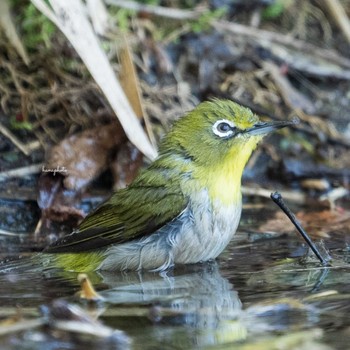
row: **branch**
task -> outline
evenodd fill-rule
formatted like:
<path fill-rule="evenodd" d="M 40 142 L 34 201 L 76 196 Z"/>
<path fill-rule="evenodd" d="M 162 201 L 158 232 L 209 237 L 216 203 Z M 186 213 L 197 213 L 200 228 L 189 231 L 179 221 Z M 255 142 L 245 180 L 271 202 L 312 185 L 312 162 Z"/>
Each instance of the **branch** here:
<path fill-rule="evenodd" d="M 154 15 L 178 20 L 187 20 L 199 18 L 204 11 L 194 11 L 177 9 L 159 6 L 149 5 L 145 5 L 137 2 L 125 0 L 105 0 L 106 4 L 112 5 L 123 8 Z"/>
<path fill-rule="evenodd" d="M 333 50 L 320 48 L 314 45 L 304 41 L 296 39 L 294 37 L 274 32 L 269 31 L 246 26 L 241 24 L 233 23 L 225 21 L 215 21 L 212 23 L 215 29 L 228 31 L 232 33 L 249 37 L 255 39 L 259 41 L 268 41 L 291 47 L 298 50 L 317 56 L 325 60 L 330 61 L 338 65 L 348 68 L 350 68 L 350 60 L 342 56 L 337 52 Z"/>
<path fill-rule="evenodd" d="M 325 0 L 325 2 L 331 14 L 334 18 L 335 21 L 339 27 L 342 31 L 348 42 L 350 43 L 350 24 L 349 19 L 344 9 L 341 4 L 338 0 Z"/>

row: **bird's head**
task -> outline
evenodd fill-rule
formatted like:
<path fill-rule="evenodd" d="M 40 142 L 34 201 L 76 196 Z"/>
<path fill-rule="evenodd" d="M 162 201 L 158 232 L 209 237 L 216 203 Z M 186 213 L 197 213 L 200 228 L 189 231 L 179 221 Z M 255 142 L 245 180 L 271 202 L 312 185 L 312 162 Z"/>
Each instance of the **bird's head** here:
<path fill-rule="evenodd" d="M 205 189 L 212 201 L 226 205 L 235 205 L 241 201 L 241 177 L 245 166 L 252 152 L 256 147 L 258 143 L 267 133 L 294 123 L 289 121 L 277 122 L 261 122 L 251 110 L 229 100 L 214 100 L 199 104 L 196 108 L 175 122 L 172 129 L 164 139 L 160 147 L 160 157 L 158 162 L 167 168 L 173 169 L 177 175 L 183 174 L 183 190 L 189 194 Z"/>
<path fill-rule="evenodd" d="M 251 110 L 229 100 L 215 100 L 201 103 L 193 110 L 186 115 L 175 122 L 172 129 L 166 137 L 160 149 L 160 154 L 165 153 L 174 152 L 181 155 L 194 162 L 197 166 L 212 167 L 217 167 L 224 166 L 227 162 L 231 163 L 233 162 L 236 167 L 243 168 L 252 152 L 256 147 L 259 141 L 268 133 L 274 130 L 284 127 L 293 123 L 289 121 L 279 122 L 261 122 L 259 119 Z"/>

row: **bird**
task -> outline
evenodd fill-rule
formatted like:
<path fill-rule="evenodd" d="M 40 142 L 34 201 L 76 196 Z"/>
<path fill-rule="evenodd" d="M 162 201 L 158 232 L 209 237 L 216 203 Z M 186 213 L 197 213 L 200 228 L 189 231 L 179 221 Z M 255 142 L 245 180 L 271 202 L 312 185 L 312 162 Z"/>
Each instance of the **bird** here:
<path fill-rule="evenodd" d="M 85 272 L 100 270 L 115 271 L 138 270 L 164 271 L 176 265 L 194 264 L 216 259 L 235 235 L 240 220 L 242 208 L 241 179 L 244 168 L 252 153 L 264 136 L 273 131 L 293 124 L 295 121 L 276 121 L 264 122 L 248 108 L 229 100 L 213 99 L 199 104 L 194 109 L 175 121 L 169 132 L 160 141 L 158 157 L 137 175 L 129 186 L 115 192 L 83 220 L 73 232 L 59 239 L 42 251 L 47 265 L 61 268 L 68 271 Z"/>

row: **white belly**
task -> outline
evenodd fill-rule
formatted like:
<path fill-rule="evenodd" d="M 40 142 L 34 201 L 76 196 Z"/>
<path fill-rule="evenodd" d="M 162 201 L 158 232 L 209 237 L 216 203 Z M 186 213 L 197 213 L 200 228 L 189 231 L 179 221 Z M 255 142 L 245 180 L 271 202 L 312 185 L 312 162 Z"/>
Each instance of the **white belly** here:
<path fill-rule="evenodd" d="M 230 241 L 235 233 L 240 220 L 241 212 L 241 204 L 223 208 L 220 204 L 220 210 L 217 208 L 219 204 L 217 202 L 213 209 L 209 210 L 206 208 L 198 208 L 198 210 L 194 210 L 193 218 L 195 224 L 182 231 L 179 238 L 178 243 L 174 248 L 174 263 L 194 263 L 214 259 L 223 251 Z"/>
<path fill-rule="evenodd" d="M 235 233 L 240 220 L 241 210 L 241 202 L 230 206 L 223 206 L 217 202 L 211 206 L 206 191 L 202 191 L 191 201 L 190 205 L 179 217 L 163 227 L 148 237 L 122 244 L 111 246 L 106 252 L 106 257 L 99 268 L 105 270 L 131 270 L 148 269 L 163 270 L 175 264 L 184 264 L 201 262 L 216 258 L 224 249 L 230 241 Z"/>

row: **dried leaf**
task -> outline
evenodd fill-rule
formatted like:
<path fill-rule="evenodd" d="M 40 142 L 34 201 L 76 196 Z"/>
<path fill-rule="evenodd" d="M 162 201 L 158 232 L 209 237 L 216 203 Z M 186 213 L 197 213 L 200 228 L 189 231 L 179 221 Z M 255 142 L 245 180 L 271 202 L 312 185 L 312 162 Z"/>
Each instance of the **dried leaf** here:
<path fill-rule="evenodd" d="M 114 181 L 114 188 L 115 190 L 123 188 L 130 184 L 137 174 L 139 170 L 143 164 L 143 156 L 141 152 L 133 145 L 129 141 L 120 146 L 117 154 L 115 159 L 111 162 L 110 167 L 113 175 Z"/>
<path fill-rule="evenodd" d="M 75 224 L 79 222 L 85 217 L 85 213 L 81 210 L 77 209 L 72 206 L 70 206 L 59 204 L 57 204 L 45 210 L 45 217 L 53 221 L 66 223 L 68 222 L 73 223 Z"/>
<path fill-rule="evenodd" d="M 328 210 L 308 212 L 300 212 L 296 214 L 297 219 L 300 221 L 306 232 L 310 235 L 315 237 L 328 238 L 330 233 L 336 231 L 349 231 L 350 216 L 350 212 L 342 209 L 338 209 L 334 211 Z M 296 229 L 283 212 L 279 211 L 275 213 L 274 217 L 263 224 L 259 227 L 259 231 L 264 232 L 292 232 Z"/>
<path fill-rule="evenodd" d="M 347 232 L 349 231 L 350 217 L 350 212 L 340 208 L 336 208 L 336 210 L 326 210 L 315 212 L 299 212 L 297 215 L 298 218 L 302 223 L 307 232 L 308 232 L 312 235 L 322 237 L 329 237 L 329 233 L 336 231 L 342 231 Z"/>
<path fill-rule="evenodd" d="M 156 146 L 156 143 L 152 127 L 149 120 L 148 116 L 143 108 L 142 95 L 140 91 L 140 84 L 133 61 L 131 51 L 128 43 L 125 37 L 123 37 L 123 45 L 119 53 L 120 63 L 121 67 L 120 74 L 120 83 L 131 106 L 136 115 L 140 120 L 144 119 L 147 132 L 153 145 Z"/>
<path fill-rule="evenodd" d="M 65 139 L 51 149 L 45 168 L 50 169 L 66 169 L 66 172 L 62 174 L 64 177 L 63 183 L 65 188 L 72 190 L 80 190 L 86 186 L 105 170 L 108 166 L 110 153 L 119 145 L 123 143 L 126 139 L 125 135 L 119 123 L 113 123 L 106 125 L 97 127 L 69 137 Z"/>
<path fill-rule="evenodd" d="M 260 225 L 258 230 L 262 232 L 291 232 L 293 231 L 295 227 L 294 226 L 282 211 L 277 211 L 272 218 L 268 219 L 266 222 L 261 225 Z"/>
<path fill-rule="evenodd" d="M 37 201 L 39 206 L 42 211 L 42 215 L 41 220 L 44 220 L 43 225 L 40 226 L 40 230 L 43 234 L 44 230 L 49 227 L 49 221 L 70 223 L 75 225 L 85 217 L 84 212 L 74 207 L 80 200 L 80 193 L 74 191 L 68 191 L 63 188 L 63 177 L 60 175 L 44 174 L 39 178 L 38 185 L 38 197 Z"/>
<path fill-rule="evenodd" d="M 120 82 L 125 94 L 129 101 L 136 115 L 140 119 L 142 119 L 144 112 L 142 106 L 141 99 L 139 82 L 137 77 L 130 50 L 129 46 L 125 38 L 123 39 L 124 44 L 119 52 L 119 56 L 121 68 L 120 77 Z"/>

